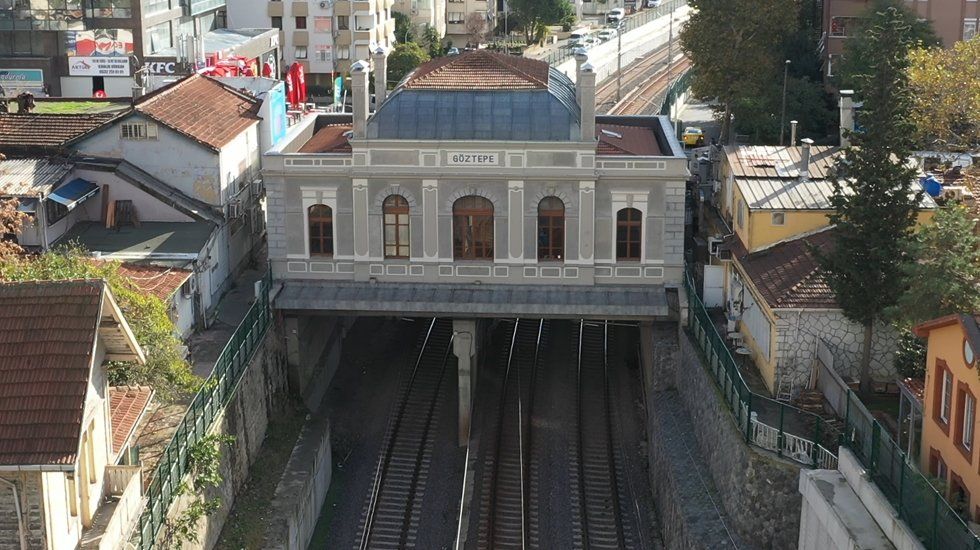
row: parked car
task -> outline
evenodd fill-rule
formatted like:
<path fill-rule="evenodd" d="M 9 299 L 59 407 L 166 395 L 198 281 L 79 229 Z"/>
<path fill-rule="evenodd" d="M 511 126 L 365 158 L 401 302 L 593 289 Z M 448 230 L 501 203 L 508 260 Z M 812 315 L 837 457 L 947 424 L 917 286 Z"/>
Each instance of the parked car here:
<path fill-rule="evenodd" d="M 646 7 L 649 8 L 654 8 L 659 7 L 662 2 L 662 0 L 646 0 Z"/>
<path fill-rule="evenodd" d="M 447 55 L 457 55 L 460 53 L 459 49 L 455 47 L 452 47 L 447 50 Z"/>
<path fill-rule="evenodd" d="M 625 16 L 625 10 L 621 8 L 616 8 L 609 11 L 607 15 L 607 22 L 613 23 L 617 23 L 621 21 Z"/>
<path fill-rule="evenodd" d="M 696 147 L 704 144 L 704 135 L 703 130 L 699 127 L 686 127 L 682 135 L 682 140 L 685 146 Z"/>
<path fill-rule="evenodd" d="M 607 41 L 612 39 L 616 37 L 618 33 L 618 31 L 609 27 L 598 32 L 597 37 L 602 41 Z"/>

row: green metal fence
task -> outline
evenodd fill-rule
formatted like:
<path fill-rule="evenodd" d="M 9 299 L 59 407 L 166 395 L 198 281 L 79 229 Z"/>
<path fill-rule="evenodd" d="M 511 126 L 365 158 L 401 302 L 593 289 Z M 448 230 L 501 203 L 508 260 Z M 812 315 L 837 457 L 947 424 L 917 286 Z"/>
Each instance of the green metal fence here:
<path fill-rule="evenodd" d="M 703 356 L 703 363 L 714 378 L 739 427 L 743 431 L 746 441 L 808 466 L 823 468 L 836 468 L 838 457 L 828 448 L 835 448 L 840 435 L 839 431 L 819 416 L 753 392 L 745 381 L 734 358 L 714 324 L 700 298 L 690 272 L 685 272 L 685 287 L 689 301 L 689 311 L 687 328 Z"/>
<path fill-rule="evenodd" d="M 871 478 L 924 545 L 930 550 L 961 549 L 980 550 L 980 540 L 969 529 L 965 522 L 914 464 L 910 464 L 906 454 L 867 410 L 855 394 L 848 389 L 845 416 L 845 433 L 841 443 L 850 448 L 866 470 Z"/>
<path fill-rule="evenodd" d="M 672 107 L 677 102 L 678 98 L 690 88 L 693 77 L 690 70 L 686 70 L 684 73 L 672 81 L 664 96 L 659 110 L 659 114 L 669 116 Z"/>
<path fill-rule="evenodd" d="M 146 506 L 139 520 L 138 531 L 139 546 L 141 550 L 152 548 L 174 499 L 174 493 L 187 471 L 189 449 L 206 434 L 221 411 L 233 395 L 253 354 L 265 336 L 272 319 L 269 298 L 271 271 L 261 281 L 258 296 L 220 354 L 210 375 L 194 398 L 162 456 L 152 477 L 146 496 Z"/>

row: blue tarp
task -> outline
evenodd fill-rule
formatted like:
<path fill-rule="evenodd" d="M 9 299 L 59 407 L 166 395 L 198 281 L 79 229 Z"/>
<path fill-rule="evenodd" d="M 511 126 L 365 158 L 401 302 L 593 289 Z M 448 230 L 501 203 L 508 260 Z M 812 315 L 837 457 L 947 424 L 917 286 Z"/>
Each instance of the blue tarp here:
<path fill-rule="evenodd" d="M 80 178 L 76 178 L 53 192 L 49 196 L 49 198 L 65 206 L 70 210 L 80 203 L 97 193 L 99 189 L 97 185 L 89 181 Z"/>

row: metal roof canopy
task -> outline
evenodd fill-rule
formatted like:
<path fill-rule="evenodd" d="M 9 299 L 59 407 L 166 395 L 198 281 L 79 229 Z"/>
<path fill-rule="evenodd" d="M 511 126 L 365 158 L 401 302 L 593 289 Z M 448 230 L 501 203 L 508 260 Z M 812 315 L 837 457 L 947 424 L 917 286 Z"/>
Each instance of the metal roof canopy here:
<path fill-rule="evenodd" d="M 338 281 L 287 280 L 275 299 L 275 307 L 281 310 L 342 314 L 427 316 L 438 315 L 469 317 L 593 318 L 628 320 L 666 319 L 669 314 L 665 285 L 563 285 L 458 284 L 442 283 L 381 283 Z"/>

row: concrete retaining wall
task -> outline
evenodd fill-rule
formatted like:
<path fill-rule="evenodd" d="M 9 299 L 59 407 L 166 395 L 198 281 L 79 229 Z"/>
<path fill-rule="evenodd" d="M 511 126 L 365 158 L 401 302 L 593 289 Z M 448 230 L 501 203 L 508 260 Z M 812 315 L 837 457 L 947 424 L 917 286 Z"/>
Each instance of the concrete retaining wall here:
<path fill-rule="evenodd" d="M 263 543 L 262 548 L 274 550 L 305 550 L 314 531 L 331 481 L 332 465 L 329 424 L 325 414 L 316 414 L 304 427 L 290 457 L 288 464 L 278 485 L 270 508 L 272 513 Z"/>
<path fill-rule="evenodd" d="M 194 549 L 214 547 L 235 500 L 236 495 L 248 478 L 249 470 L 261 449 L 270 416 L 281 412 L 288 401 L 286 365 L 281 329 L 274 325 L 266 335 L 247 368 L 230 402 L 215 421 L 209 433 L 235 436 L 235 443 L 223 449 L 220 465 L 223 482 L 220 486 L 205 491 L 206 498 L 221 497 L 222 505 L 217 512 L 200 520 L 197 530 L 199 540 L 193 544 L 184 544 L 181 548 Z M 178 517 L 187 507 L 192 499 L 185 495 L 177 499 L 168 512 L 168 518 Z"/>
<path fill-rule="evenodd" d="M 760 548 L 786 549 L 797 548 L 801 508 L 801 496 L 798 491 L 799 466 L 747 444 L 711 377 L 703 366 L 694 346 L 682 330 L 678 336 L 680 352 L 673 378 L 675 388 L 692 422 L 697 449 L 708 465 L 708 469 L 737 535 L 748 544 Z M 669 380 L 670 374 L 663 373 Z"/>

